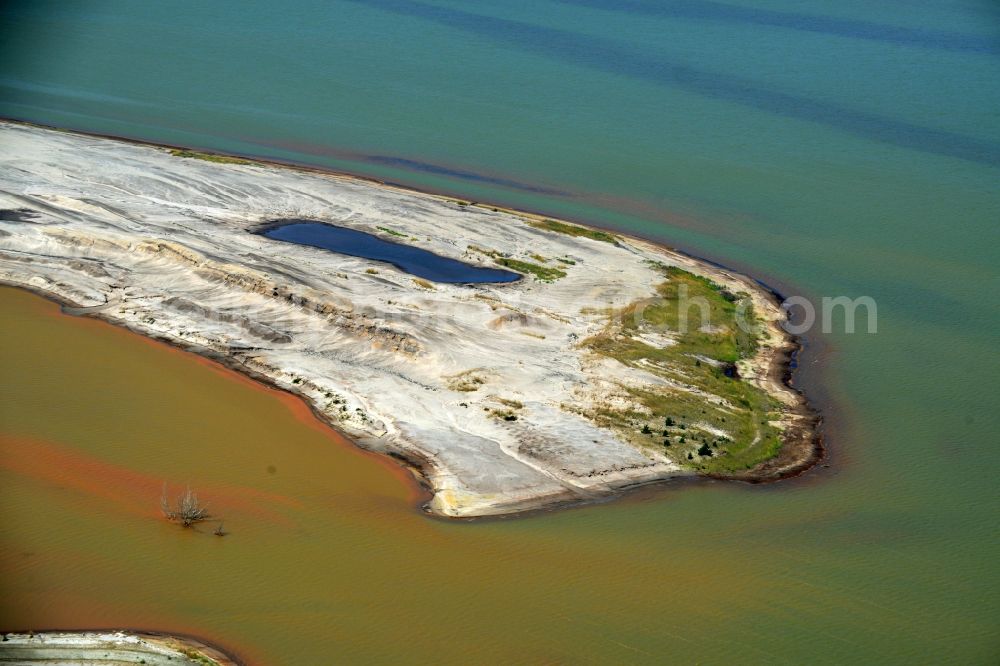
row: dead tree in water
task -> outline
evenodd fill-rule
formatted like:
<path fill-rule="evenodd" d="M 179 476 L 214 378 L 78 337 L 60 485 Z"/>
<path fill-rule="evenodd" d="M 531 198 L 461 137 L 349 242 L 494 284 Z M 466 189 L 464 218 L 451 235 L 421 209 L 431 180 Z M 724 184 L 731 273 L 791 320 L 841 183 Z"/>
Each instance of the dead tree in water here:
<path fill-rule="evenodd" d="M 161 509 L 164 515 L 168 520 L 181 523 L 185 527 L 189 527 L 195 523 L 205 521 L 211 517 L 207 510 L 207 506 L 201 505 L 195 493 L 188 487 L 186 491 L 178 496 L 175 506 L 171 507 L 167 493 L 167 484 L 164 483 L 161 499 Z"/>

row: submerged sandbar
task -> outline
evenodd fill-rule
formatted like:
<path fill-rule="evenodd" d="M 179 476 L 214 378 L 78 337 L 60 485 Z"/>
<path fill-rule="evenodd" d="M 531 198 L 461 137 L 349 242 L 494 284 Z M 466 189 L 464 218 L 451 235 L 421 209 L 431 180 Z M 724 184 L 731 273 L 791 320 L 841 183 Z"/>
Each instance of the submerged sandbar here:
<path fill-rule="evenodd" d="M 74 303 L 77 310 L 220 360 L 237 370 L 304 396 L 321 416 L 365 448 L 402 458 L 420 470 L 433 494 L 429 510 L 448 517 L 499 514 L 600 497 L 634 485 L 693 475 L 763 480 L 794 474 L 816 460 L 815 419 L 783 378 L 796 343 L 779 327 L 785 316 L 772 295 L 748 278 L 643 241 L 536 216 L 484 207 L 346 177 L 257 163 L 187 160 L 160 148 L 0 122 L 4 169 L 0 184 L 0 280 Z M 485 270 L 510 270 L 524 277 L 514 282 L 487 284 L 432 282 L 378 261 L 270 239 L 251 232 L 282 218 L 324 222 L 383 238 Z M 678 318 L 686 298 L 703 299 L 710 320 L 684 328 Z M 736 325 L 740 316 L 757 325 L 751 334 Z"/>

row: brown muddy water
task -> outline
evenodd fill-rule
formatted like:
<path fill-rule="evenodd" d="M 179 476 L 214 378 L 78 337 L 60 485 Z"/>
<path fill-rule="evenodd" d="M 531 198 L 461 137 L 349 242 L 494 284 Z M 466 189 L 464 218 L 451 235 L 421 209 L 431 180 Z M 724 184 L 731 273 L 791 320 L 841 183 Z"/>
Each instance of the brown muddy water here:
<path fill-rule="evenodd" d="M 715 482 L 635 495 L 618 502 L 516 519 L 470 522 L 437 521 L 419 513 L 419 488 L 397 464 L 359 450 L 316 420 L 302 402 L 192 355 L 94 320 L 61 315 L 57 305 L 23 291 L 0 287 L 3 320 L 0 359 L 0 629 L 132 628 L 198 635 L 255 664 L 316 664 L 341 662 L 536 663 L 842 662 L 863 655 L 872 661 L 964 656 L 966 662 L 986 659 L 991 621 L 965 602 L 979 593 L 973 567 L 957 579 L 937 566 L 937 541 L 915 541 L 896 513 L 868 509 L 880 500 L 862 483 L 831 479 L 761 488 Z M 163 481 L 177 491 L 190 484 L 224 521 L 229 537 L 212 536 L 212 523 L 188 531 L 160 519 L 158 501 Z"/>

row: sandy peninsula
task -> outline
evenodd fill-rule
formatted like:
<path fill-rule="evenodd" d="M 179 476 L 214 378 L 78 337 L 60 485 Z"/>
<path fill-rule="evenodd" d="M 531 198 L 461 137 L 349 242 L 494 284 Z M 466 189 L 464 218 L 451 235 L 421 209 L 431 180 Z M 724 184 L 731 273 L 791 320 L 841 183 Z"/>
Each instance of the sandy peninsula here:
<path fill-rule="evenodd" d="M 194 639 L 167 635 L 118 631 L 53 631 L 55 632 L 3 633 L 0 637 L 0 663 L 93 664 L 97 665 L 130 663 L 157 666 L 236 666 L 238 662 L 219 650 Z"/>
<path fill-rule="evenodd" d="M 637 485 L 697 475 L 758 481 L 793 475 L 814 463 L 819 454 L 815 417 L 788 381 L 788 363 L 796 342 L 779 327 L 786 317 L 772 294 L 748 278 L 650 243 L 555 220 L 333 174 L 0 122 L 0 281 L 59 299 L 73 313 L 96 317 L 221 361 L 234 369 L 304 397 L 319 415 L 364 448 L 394 456 L 416 469 L 432 494 L 427 510 L 443 516 L 464 517 L 501 514 L 601 498 Z M 522 272 L 521 280 L 504 284 L 445 284 L 422 280 L 384 263 L 266 238 L 257 232 L 283 219 L 319 221 L 361 231 L 472 264 Z M 702 298 L 712 317 L 685 329 L 678 326 L 678 298 Z M 736 316 L 750 319 L 754 332 L 737 331 Z"/>

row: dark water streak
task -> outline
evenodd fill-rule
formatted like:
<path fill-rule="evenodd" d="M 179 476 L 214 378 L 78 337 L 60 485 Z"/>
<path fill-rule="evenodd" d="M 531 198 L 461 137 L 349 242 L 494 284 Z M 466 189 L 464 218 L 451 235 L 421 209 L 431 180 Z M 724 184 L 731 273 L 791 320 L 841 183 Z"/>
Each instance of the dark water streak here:
<path fill-rule="evenodd" d="M 830 102 L 773 90 L 739 77 L 700 69 L 662 58 L 649 57 L 612 40 L 506 19 L 430 5 L 410 0 L 350 0 L 373 8 L 426 20 L 514 46 L 522 50 L 576 65 L 680 89 L 710 98 L 736 103 L 781 117 L 816 123 L 866 139 L 907 149 L 965 160 L 993 167 L 1000 167 L 1000 145 L 954 132 L 927 127 Z"/>
<path fill-rule="evenodd" d="M 737 24 L 772 26 L 806 32 L 915 47 L 969 53 L 1000 55 L 1000 36 L 987 37 L 978 35 L 913 28 L 845 18 L 736 6 L 708 0 L 682 0 L 663 4 L 633 0 L 556 0 L 566 4 L 624 13 L 670 18 L 691 19 Z M 997 7 L 987 7 L 986 11 L 995 11 Z"/>

